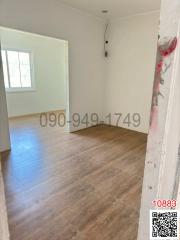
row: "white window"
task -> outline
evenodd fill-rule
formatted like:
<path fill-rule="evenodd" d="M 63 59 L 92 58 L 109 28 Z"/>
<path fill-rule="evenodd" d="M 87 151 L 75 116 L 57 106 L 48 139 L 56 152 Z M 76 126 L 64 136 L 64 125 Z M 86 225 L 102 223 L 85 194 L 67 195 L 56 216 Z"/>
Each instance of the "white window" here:
<path fill-rule="evenodd" d="M 31 53 L 27 51 L 11 50 L 1 50 L 3 66 L 4 77 L 5 87 L 7 91 L 15 91 L 28 90 L 32 90 L 33 88 L 32 73 Z"/>

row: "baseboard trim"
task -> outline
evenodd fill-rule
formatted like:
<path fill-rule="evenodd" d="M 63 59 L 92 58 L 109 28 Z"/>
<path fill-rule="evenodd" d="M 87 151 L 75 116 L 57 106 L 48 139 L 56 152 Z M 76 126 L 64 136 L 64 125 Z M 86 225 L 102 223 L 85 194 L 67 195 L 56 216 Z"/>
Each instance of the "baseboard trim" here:
<path fill-rule="evenodd" d="M 7 118 L 10 120 L 21 118 L 26 117 L 31 117 L 38 116 L 43 113 L 49 114 L 52 113 L 65 113 L 66 112 L 65 108 L 63 111 L 63 109 L 61 110 L 56 110 L 46 111 L 42 112 L 44 111 L 41 112 L 28 114 L 22 115 L 14 116 Z"/>

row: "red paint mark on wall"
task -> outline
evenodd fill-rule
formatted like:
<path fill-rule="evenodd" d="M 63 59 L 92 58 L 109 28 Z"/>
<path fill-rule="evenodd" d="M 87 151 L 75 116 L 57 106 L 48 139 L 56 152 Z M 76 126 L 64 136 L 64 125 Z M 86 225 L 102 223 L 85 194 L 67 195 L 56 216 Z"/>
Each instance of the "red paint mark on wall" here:
<path fill-rule="evenodd" d="M 153 88 L 153 94 L 151 111 L 150 124 L 151 129 L 156 129 L 158 124 L 158 99 L 160 95 L 163 96 L 160 91 L 160 84 L 164 85 L 164 80 L 162 74 L 162 72 L 165 73 L 169 67 L 170 66 L 165 65 L 165 60 L 173 53 L 177 46 L 177 37 L 176 37 L 172 39 L 168 38 L 163 39 L 158 42 L 157 62 L 156 66 L 155 77 Z"/>
<path fill-rule="evenodd" d="M 175 37 L 171 42 L 169 47 L 167 48 L 169 49 L 165 49 L 161 48 L 161 45 L 159 48 L 160 53 L 162 57 L 166 57 L 170 55 L 176 48 L 177 44 L 177 38 Z"/>

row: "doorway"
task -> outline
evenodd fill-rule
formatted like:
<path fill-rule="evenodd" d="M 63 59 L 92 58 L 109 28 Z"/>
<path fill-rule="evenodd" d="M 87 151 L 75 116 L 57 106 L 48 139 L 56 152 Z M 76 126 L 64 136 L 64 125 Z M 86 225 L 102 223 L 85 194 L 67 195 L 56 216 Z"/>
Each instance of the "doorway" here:
<path fill-rule="evenodd" d="M 68 43 L 67 41 L 30 33 L 2 27 L 0 27 L 1 39 L 1 52 L 3 64 L 4 81 L 5 85 L 8 110 L 8 114 L 10 126 L 18 122 L 21 125 L 26 123 L 31 125 L 33 121 L 41 127 L 44 128 L 51 127 L 49 128 L 58 127 L 64 130 L 68 129 L 66 122 L 66 115 L 69 111 L 68 88 Z"/>

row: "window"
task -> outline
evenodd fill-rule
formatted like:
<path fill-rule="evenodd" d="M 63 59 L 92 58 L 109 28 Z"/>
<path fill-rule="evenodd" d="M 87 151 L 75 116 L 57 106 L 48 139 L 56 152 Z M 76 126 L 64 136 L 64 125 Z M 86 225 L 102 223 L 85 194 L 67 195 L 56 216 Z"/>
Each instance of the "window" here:
<path fill-rule="evenodd" d="M 28 90 L 29 90 L 33 89 L 32 78 L 31 57 L 31 53 L 27 51 L 4 50 L 3 50 L 1 50 L 3 66 L 4 77 L 5 87 L 7 91 Z"/>

